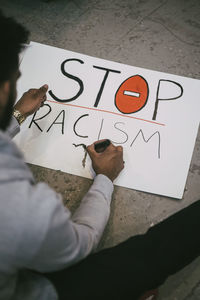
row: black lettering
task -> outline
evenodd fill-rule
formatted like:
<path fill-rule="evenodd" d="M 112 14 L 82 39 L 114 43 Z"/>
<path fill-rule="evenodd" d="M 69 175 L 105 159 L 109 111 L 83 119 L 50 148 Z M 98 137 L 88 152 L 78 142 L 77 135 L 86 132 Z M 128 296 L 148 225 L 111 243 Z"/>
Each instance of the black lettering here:
<path fill-rule="evenodd" d="M 183 87 L 178 83 L 170 80 L 166 80 L 162 79 L 160 80 L 159 81 L 157 90 L 156 99 L 155 106 L 152 120 L 156 120 L 157 113 L 158 107 L 158 105 L 159 101 L 163 101 L 174 100 L 180 98 L 183 94 Z M 180 95 L 179 95 L 175 97 L 162 99 L 160 98 L 158 98 L 160 87 L 160 85 L 161 81 L 166 82 L 170 82 L 178 86 L 179 88 L 180 86 Z"/>
<path fill-rule="evenodd" d="M 65 116 L 65 112 L 63 109 L 58 115 L 56 118 L 47 130 L 47 132 L 49 132 L 51 128 L 54 124 L 61 124 L 62 126 L 62 134 L 64 134 L 64 126 Z M 59 118 L 62 113 L 62 121 L 60 122 L 56 122 L 58 118 Z"/>
<path fill-rule="evenodd" d="M 38 112 L 38 111 L 35 112 L 29 125 L 29 127 L 30 129 L 33 123 L 34 123 L 41 132 L 43 132 L 43 131 L 36 121 L 42 120 L 44 118 L 48 115 L 51 111 L 52 110 L 50 105 L 48 104 L 44 104 L 43 109 L 45 106 L 49 108 L 48 112 L 44 115 L 42 117 L 35 119 L 37 118 L 35 118 Z"/>
<path fill-rule="evenodd" d="M 74 133 L 78 136 L 84 138 L 88 138 L 88 136 L 84 136 L 77 133 L 76 128 L 77 124 L 81 118 L 82 119 L 84 117 L 89 116 L 89 114 L 85 114 L 81 116 L 76 120 L 76 122 L 74 124 L 73 129 Z"/>
<path fill-rule="evenodd" d="M 66 72 L 64 67 L 66 63 L 72 61 L 76 61 L 82 64 L 84 64 L 84 62 L 82 60 L 73 58 L 71 59 L 66 59 L 66 60 L 62 62 L 61 66 L 61 70 L 62 74 L 71 79 L 76 81 L 79 84 L 80 88 L 77 94 L 71 98 L 67 99 L 61 99 L 56 96 L 55 95 L 52 91 L 51 89 L 49 92 L 50 96 L 55 100 L 59 102 L 70 102 L 78 98 L 82 93 L 84 89 L 84 87 L 83 83 L 81 79 L 73 75 Z"/>
<path fill-rule="evenodd" d="M 106 71 L 105 75 L 102 82 L 98 93 L 96 99 L 94 106 L 95 107 L 97 107 L 99 103 L 104 87 L 109 74 L 109 72 L 117 73 L 121 73 L 120 71 L 109 69 L 97 66 L 93 66 L 94 68 Z"/>
<path fill-rule="evenodd" d="M 114 128 L 115 128 L 121 132 L 126 136 L 124 141 L 122 142 L 118 142 L 112 141 L 113 143 L 118 144 L 123 144 L 127 142 L 128 138 L 128 136 L 126 132 L 116 126 L 119 124 L 125 124 L 122 122 L 118 122 L 114 124 Z"/>
<path fill-rule="evenodd" d="M 100 129 L 99 131 L 97 140 L 101 139 L 100 138 L 101 133 L 102 131 L 104 120 L 105 119 L 102 119 Z"/>
<path fill-rule="evenodd" d="M 141 134 L 144 142 L 147 143 L 148 143 L 151 138 L 155 135 L 157 134 L 158 136 L 158 157 L 160 160 L 160 149 L 161 137 L 159 132 L 157 131 L 152 134 L 148 139 L 145 139 L 144 135 L 142 130 L 140 129 L 138 133 L 132 142 L 130 146 L 131 148 L 133 144 L 139 135 Z"/>

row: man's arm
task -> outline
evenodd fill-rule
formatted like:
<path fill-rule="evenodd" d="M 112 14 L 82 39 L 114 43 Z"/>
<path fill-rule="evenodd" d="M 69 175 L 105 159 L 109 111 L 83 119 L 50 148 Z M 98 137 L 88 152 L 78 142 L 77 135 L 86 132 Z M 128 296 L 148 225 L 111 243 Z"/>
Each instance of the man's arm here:
<path fill-rule="evenodd" d="M 32 114 L 39 109 L 39 108 L 43 106 L 44 102 L 45 100 L 46 102 L 46 94 L 48 87 L 47 85 L 44 85 L 38 89 L 30 89 L 26 92 L 23 95 L 15 105 L 13 109 L 17 111 L 21 114 L 20 115 L 24 117 L 24 120 L 30 115 Z M 12 138 L 20 131 L 20 120 L 13 116 L 11 120 L 10 124 L 6 131 L 8 135 Z"/>
<path fill-rule="evenodd" d="M 70 211 L 63 206 L 61 199 L 58 199 L 58 195 L 46 185 L 41 183 L 35 186 L 30 185 L 28 182 L 19 182 L 17 188 L 18 193 L 23 192 L 19 199 L 25 198 L 26 205 L 22 205 L 23 217 L 22 230 L 23 234 L 20 248 L 24 249 L 28 246 L 27 251 L 23 251 L 22 264 L 24 267 L 44 272 L 53 271 L 63 268 L 77 262 L 86 256 L 95 249 L 98 244 L 109 217 L 110 211 L 110 205 L 113 188 L 112 182 L 118 175 L 124 166 L 123 161 L 123 150 L 121 146 L 116 147 L 110 144 L 104 152 L 98 154 L 95 150 L 94 144 L 86 148 L 91 158 L 94 170 L 97 174 L 90 189 L 83 199 L 80 206 L 71 218 Z M 25 93 L 21 100 L 14 107 L 26 116 L 32 113 L 41 106 L 46 97 L 44 86 L 37 91 L 29 90 L 29 94 Z"/>
<path fill-rule="evenodd" d="M 34 252 L 34 258 L 29 257 L 29 262 L 26 263 L 26 267 L 42 272 L 50 272 L 65 268 L 79 261 L 96 249 L 108 220 L 110 212 L 110 205 L 113 188 L 112 180 L 107 177 L 115 179 L 123 168 L 123 155 L 121 147 L 114 147 L 112 144 L 100 155 L 91 152 L 94 148 L 94 144 L 88 147 L 90 156 L 91 155 L 94 167 L 97 174 L 91 187 L 83 199 L 79 207 L 72 217 L 69 212 L 57 198 L 56 193 L 43 184 L 40 184 L 27 193 L 32 195 L 29 203 L 32 205 L 31 212 L 34 216 L 35 224 L 29 224 L 29 218 L 28 216 L 26 229 L 23 235 L 23 240 L 25 244 L 20 246 L 25 249 L 28 240 L 35 242 L 31 248 Z"/>
<path fill-rule="evenodd" d="M 113 189 L 113 185 L 108 178 L 103 175 L 98 175 L 95 179 L 91 187 L 84 197 L 80 206 L 72 217 L 68 209 L 63 206 L 61 197 L 57 194 L 45 184 L 40 183 L 33 187 L 27 183 L 18 183 L 17 186 L 18 189 L 15 196 L 21 199 L 25 196 L 24 203 L 20 202 L 21 207 L 18 205 L 16 215 L 18 219 L 22 220 L 21 226 L 15 226 L 21 235 L 19 246 L 19 251 L 15 251 L 17 256 L 19 253 L 18 264 L 24 267 L 42 272 L 50 272 L 65 268 L 79 261 L 96 249 L 109 217 L 111 197 Z M 23 248 L 23 253 L 20 252 Z"/>

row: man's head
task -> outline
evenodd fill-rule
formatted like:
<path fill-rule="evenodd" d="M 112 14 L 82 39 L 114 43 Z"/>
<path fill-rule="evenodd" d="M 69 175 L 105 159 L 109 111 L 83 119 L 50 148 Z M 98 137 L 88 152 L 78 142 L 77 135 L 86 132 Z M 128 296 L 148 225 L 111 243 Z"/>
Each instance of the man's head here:
<path fill-rule="evenodd" d="M 4 130 L 8 127 L 12 113 L 12 108 L 15 101 L 16 95 L 16 82 L 20 74 L 18 66 L 19 62 L 19 54 L 23 47 L 23 44 L 27 42 L 28 35 L 28 31 L 21 25 L 17 23 L 14 19 L 3 16 L 2 12 L 0 10 L 0 129 Z"/>

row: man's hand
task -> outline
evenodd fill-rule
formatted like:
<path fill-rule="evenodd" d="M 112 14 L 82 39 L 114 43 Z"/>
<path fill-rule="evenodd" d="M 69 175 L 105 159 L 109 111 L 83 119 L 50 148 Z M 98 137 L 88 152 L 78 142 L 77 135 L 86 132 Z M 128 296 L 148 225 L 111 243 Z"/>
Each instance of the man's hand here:
<path fill-rule="evenodd" d="M 38 89 L 30 89 L 26 92 L 25 92 L 21 98 L 16 104 L 14 107 L 14 109 L 18 110 L 22 115 L 26 117 L 32 114 L 40 108 L 44 103 L 45 100 L 46 102 L 46 93 L 48 89 L 48 85 L 44 84 L 46 85 L 44 85 Z"/>
<path fill-rule="evenodd" d="M 124 167 L 123 154 L 123 148 L 120 146 L 115 147 L 113 144 L 110 144 L 103 152 L 99 153 L 96 152 L 94 147 L 95 143 L 94 143 L 86 148 L 90 157 L 92 161 L 92 165 L 94 170 L 96 174 L 102 174 L 106 176 L 112 181 L 116 178 Z"/>

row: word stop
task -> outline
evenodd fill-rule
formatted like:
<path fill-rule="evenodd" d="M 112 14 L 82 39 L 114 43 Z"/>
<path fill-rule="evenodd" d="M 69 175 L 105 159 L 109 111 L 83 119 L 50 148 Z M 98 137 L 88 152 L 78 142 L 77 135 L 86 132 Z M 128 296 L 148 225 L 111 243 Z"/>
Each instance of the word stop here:
<path fill-rule="evenodd" d="M 114 101 L 115 106 L 121 113 L 126 114 L 132 114 L 137 112 L 143 109 L 148 102 L 149 90 L 149 86 L 147 81 L 142 76 L 137 74 L 128 78 L 120 85 L 115 94 Z M 183 95 L 183 87 L 178 83 L 172 80 L 160 79 L 158 82 L 156 94 L 155 99 L 154 112 L 153 110 L 152 120 L 156 120 L 158 110 L 159 102 L 164 101 L 175 100 L 179 98 Z M 77 93 L 72 97 L 68 99 L 62 99 L 56 96 L 52 90 L 49 91 L 50 96 L 56 101 L 65 103 L 73 101 L 77 99 L 84 91 L 84 84 L 82 80 L 78 77 L 67 72 L 66 69 L 66 65 L 69 63 L 75 63 L 84 64 L 84 61 L 79 59 L 74 58 L 70 58 L 63 61 L 61 65 L 61 71 L 63 75 L 72 80 L 78 83 L 79 89 Z M 121 73 L 121 71 L 93 65 L 93 68 L 97 69 L 105 73 L 99 89 L 97 92 L 96 98 L 93 106 L 98 107 L 101 97 L 103 93 L 106 82 L 111 73 L 115 76 Z M 159 95 L 163 94 L 162 90 L 166 89 L 166 85 L 168 90 L 170 88 L 175 91 L 175 94 L 169 98 L 164 98 Z M 176 87 L 176 89 L 173 88 Z"/>

